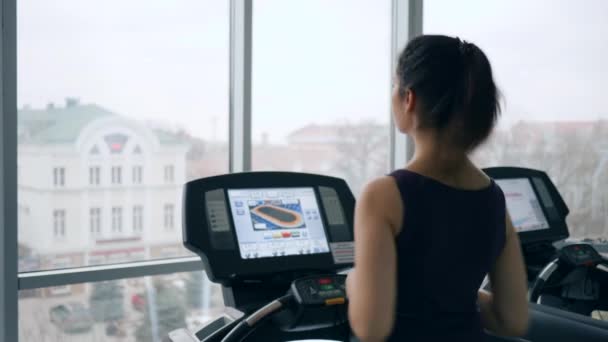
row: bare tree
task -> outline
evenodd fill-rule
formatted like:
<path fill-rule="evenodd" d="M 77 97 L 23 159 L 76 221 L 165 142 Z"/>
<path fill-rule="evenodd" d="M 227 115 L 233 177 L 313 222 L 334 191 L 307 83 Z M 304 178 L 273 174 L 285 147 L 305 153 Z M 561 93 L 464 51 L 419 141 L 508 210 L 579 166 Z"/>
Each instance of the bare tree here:
<path fill-rule="evenodd" d="M 357 124 L 348 124 L 341 126 L 338 132 L 339 136 L 339 140 L 336 147 L 338 154 L 333 167 L 336 173 L 340 174 L 346 179 L 354 193 L 358 194 L 365 183 L 369 181 L 373 177 L 381 175 L 387 172 L 388 166 L 389 134 L 388 126 L 384 125 L 380 125 L 370 121 L 365 121 Z"/>
<path fill-rule="evenodd" d="M 583 123 L 563 123 L 521 122 L 504 131 L 497 131 L 479 151 L 475 156 L 475 160 L 482 166 L 519 166 L 542 170 L 548 173 L 554 183 L 564 197 L 570 209 L 569 222 L 570 232 L 573 237 L 596 236 L 606 235 L 606 214 L 600 220 L 592 218 L 591 211 L 593 206 L 599 204 L 593 203 L 593 176 L 598 170 L 601 161 L 607 152 L 598 147 L 600 141 L 607 141 L 608 131 L 604 123 L 599 121 Z M 608 181 L 599 185 L 607 188 L 602 194 L 608 193 Z"/>

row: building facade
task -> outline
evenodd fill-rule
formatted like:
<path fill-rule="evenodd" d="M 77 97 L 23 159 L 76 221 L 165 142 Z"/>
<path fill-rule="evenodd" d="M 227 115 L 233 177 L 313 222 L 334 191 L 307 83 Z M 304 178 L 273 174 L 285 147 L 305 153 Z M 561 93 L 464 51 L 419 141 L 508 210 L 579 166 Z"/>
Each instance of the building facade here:
<path fill-rule="evenodd" d="M 181 244 L 181 191 L 185 181 L 187 144 L 174 135 L 154 130 L 140 123 L 93 104 L 82 105 L 75 100 L 67 100 L 65 106 L 57 107 L 49 105 L 46 109 L 23 108 L 19 113 L 18 175 L 19 241 L 24 250 L 31 251 L 28 257 L 30 267 L 37 269 L 52 269 L 138 260 L 179 255 L 184 253 Z"/>

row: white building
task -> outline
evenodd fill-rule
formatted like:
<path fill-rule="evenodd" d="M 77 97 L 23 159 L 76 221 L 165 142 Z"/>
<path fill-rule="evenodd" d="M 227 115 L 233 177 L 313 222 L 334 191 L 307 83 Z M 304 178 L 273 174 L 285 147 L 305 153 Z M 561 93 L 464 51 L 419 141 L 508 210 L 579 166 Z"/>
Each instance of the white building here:
<path fill-rule="evenodd" d="M 171 134 L 159 132 L 93 104 L 79 104 L 77 100 L 68 99 L 63 107 L 49 106 L 45 109 L 23 109 L 19 111 L 18 177 L 19 181 L 19 243 L 39 256 L 39 269 L 70 267 L 177 255 L 183 253 L 181 246 L 181 190 L 185 181 L 187 145 Z"/>

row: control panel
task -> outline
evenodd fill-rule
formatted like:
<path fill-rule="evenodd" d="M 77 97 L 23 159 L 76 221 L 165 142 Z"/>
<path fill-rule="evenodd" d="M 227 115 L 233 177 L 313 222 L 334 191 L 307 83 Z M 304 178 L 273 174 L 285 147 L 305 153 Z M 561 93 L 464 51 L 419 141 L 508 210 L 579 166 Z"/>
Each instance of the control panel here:
<path fill-rule="evenodd" d="M 560 261 L 561 260 L 573 266 L 595 266 L 603 261 L 603 257 L 596 251 L 594 247 L 589 244 L 570 244 L 572 245 L 567 245 L 561 248 L 559 252 Z"/>
<path fill-rule="evenodd" d="M 249 172 L 223 175 L 195 180 L 187 183 L 184 190 L 183 235 L 185 246 L 200 256 L 212 281 L 227 284 L 235 280 L 252 280 L 287 272 L 312 271 L 329 272 L 352 267 L 354 259 L 353 223 L 355 200 L 345 181 L 339 178 L 311 174 L 284 172 Z"/>
<path fill-rule="evenodd" d="M 307 306 L 340 305 L 346 303 L 346 275 L 333 275 L 313 276 L 296 280 L 292 283 L 291 290 L 297 302 L 301 305 Z"/>
<path fill-rule="evenodd" d="M 534 245 L 540 243 L 549 244 L 567 238 L 569 234 L 566 220 L 569 210 L 562 197 L 548 175 L 544 171 L 517 167 L 493 167 L 482 170 L 489 176 L 493 178 L 504 194 L 507 210 L 512 223 L 518 233 L 522 246 Z"/>
<path fill-rule="evenodd" d="M 321 217 L 320 209 L 313 187 L 300 188 L 291 187 L 281 188 L 229 189 L 228 195 L 237 237 L 241 258 L 245 259 L 310 254 L 329 253 L 329 248 L 324 223 Z"/>

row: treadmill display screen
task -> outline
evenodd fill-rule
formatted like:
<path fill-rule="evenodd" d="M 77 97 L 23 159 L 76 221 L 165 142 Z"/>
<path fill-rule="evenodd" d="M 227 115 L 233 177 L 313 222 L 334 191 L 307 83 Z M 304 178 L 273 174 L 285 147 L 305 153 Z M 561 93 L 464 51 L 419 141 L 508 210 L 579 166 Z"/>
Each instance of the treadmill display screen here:
<path fill-rule="evenodd" d="M 241 258 L 246 259 L 295 255 L 329 253 L 329 248 L 324 225 L 320 214 L 319 205 L 312 187 L 306 188 L 277 188 L 255 189 L 231 189 L 227 190 L 238 242 Z"/>
<path fill-rule="evenodd" d="M 519 233 L 546 229 L 550 228 L 549 224 L 544 214 L 539 201 L 528 178 L 515 178 L 513 179 L 499 179 L 495 181 L 501 188 L 505 195 L 507 208 L 513 225 Z"/>

